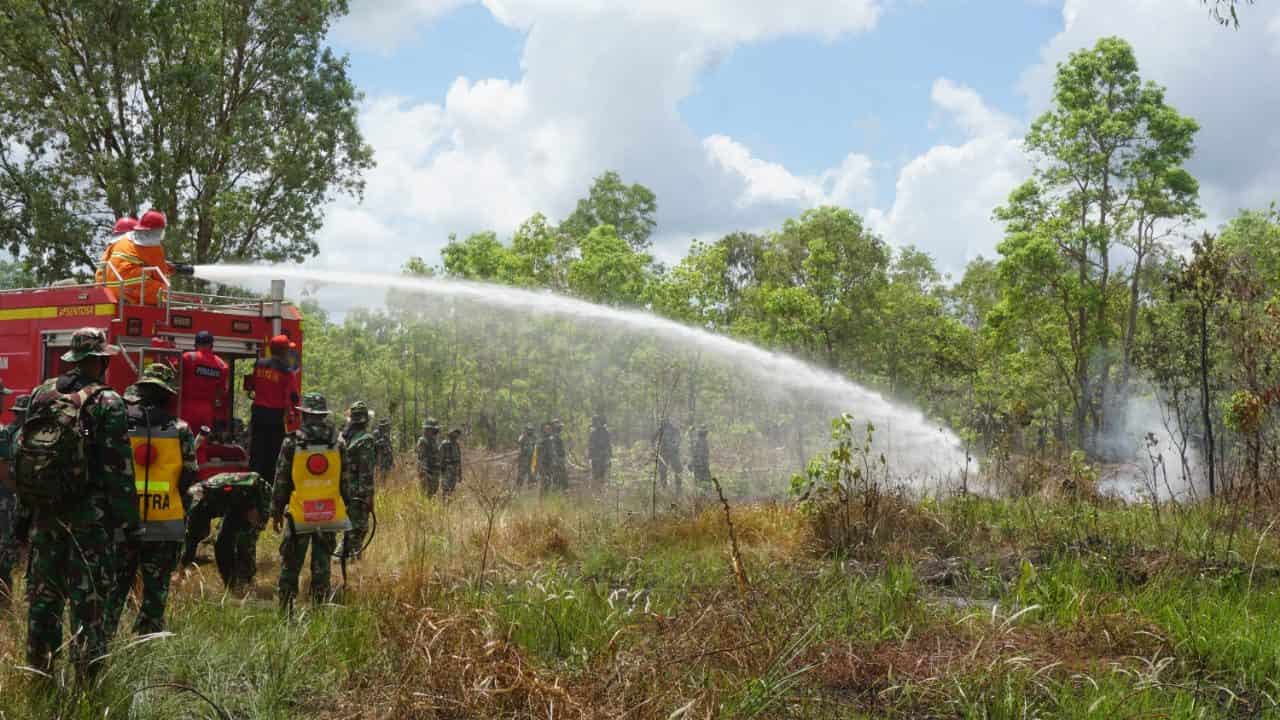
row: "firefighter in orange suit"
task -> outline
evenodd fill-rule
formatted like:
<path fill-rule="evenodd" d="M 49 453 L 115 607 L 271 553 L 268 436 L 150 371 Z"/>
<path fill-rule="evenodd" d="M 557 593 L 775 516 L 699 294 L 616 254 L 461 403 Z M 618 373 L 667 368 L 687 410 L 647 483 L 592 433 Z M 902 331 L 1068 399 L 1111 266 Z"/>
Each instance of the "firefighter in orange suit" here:
<path fill-rule="evenodd" d="M 167 261 L 163 244 L 167 222 L 164 213 L 154 209 L 143 214 L 134 227 L 116 239 L 108 248 L 103 259 L 115 271 L 103 270 L 103 281 L 117 288 L 117 292 L 122 293 L 126 303 L 154 305 L 159 303 L 164 291 L 164 283 L 151 268 L 155 268 L 166 276 L 174 274 L 193 274 L 192 266 L 180 263 L 171 263 Z M 122 220 L 116 227 L 127 227 L 127 223 Z"/>

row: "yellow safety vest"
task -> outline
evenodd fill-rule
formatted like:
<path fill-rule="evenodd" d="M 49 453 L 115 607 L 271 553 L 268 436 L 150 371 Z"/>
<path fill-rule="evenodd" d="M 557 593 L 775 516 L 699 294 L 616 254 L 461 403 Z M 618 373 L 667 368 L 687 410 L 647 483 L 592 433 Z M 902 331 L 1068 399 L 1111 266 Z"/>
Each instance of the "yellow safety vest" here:
<path fill-rule="evenodd" d="M 337 447 L 321 446 L 295 447 L 292 468 L 293 491 L 290 496 L 289 509 L 293 532 L 300 534 L 319 532 L 343 531 L 351 529 L 346 507 L 341 494 L 341 459 Z"/>
<path fill-rule="evenodd" d="M 129 436 L 133 457 L 135 489 L 142 526 L 142 538 L 148 541 L 183 541 L 185 533 L 185 513 L 182 501 L 180 483 L 183 467 L 182 451 L 177 428 L 161 429 L 142 427 L 130 432 Z"/>

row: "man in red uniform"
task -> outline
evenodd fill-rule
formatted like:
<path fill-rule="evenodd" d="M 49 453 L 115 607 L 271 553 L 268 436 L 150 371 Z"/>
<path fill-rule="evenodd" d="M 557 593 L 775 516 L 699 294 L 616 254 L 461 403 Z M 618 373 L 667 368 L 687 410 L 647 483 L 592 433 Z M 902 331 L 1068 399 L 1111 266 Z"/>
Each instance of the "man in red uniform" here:
<path fill-rule="evenodd" d="M 211 333 L 202 329 L 195 337 L 195 350 L 182 354 L 182 391 L 180 416 L 195 433 L 200 433 L 202 427 L 213 429 L 226 393 L 229 374 L 229 365 L 213 352 L 214 339 Z"/>
<path fill-rule="evenodd" d="M 287 336 L 279 335 L 271 338 L 269 355 L 256 361 L 251 379 L 251 388 L 254 396 L 250 424 L 250 463 L 252 471 L 257 473 L 269 483 L 273 483 L 276 460 L 284 439 L 286 416 L 300 401 L 297 375 L 289 369 L 287 357 L 290 342 Z"/>

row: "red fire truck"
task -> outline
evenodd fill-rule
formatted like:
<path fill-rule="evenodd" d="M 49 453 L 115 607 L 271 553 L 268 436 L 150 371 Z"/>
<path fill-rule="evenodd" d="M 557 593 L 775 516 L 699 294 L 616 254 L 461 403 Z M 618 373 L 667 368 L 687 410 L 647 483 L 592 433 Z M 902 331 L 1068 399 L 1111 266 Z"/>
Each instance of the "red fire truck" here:
<path fill-rule="evenodd" d="M 204 329 L 214 336 L 214 351 L 233 369 L 221 398 L 217 398 L 214 426 L 203 441 L 201 477 L 219 472 L 248 470 L 248 455 L 235 431 L 238 403 L 248 404 L 248 395 L 239 392 L 234 379 L 242 375 L 236 365 L 254 362 L 268 352 L 268 338 L 281 334 L 289 336 L 300 354 L 302 345 L 301 315 L 297 308 L 283 300 L 284 282 L 273 281 L 270 297 L 253 300 L 207 294 L 163 292 L 157 305 L 132 304 L 106 283 L 62 284 L 47 287 L 0 291 L 0 378 L 8 388 L 22 394 L 65 369 L 59 357 L 68 349 L 73 331 L 84 326 L 103 327 L 111 343 L 120 346 L 124 352 L 112 360 L 106 378 L 109 385 L 122 392 L 136 380 L 141 369 L 150 362 L 168 361 L 181 373 L 182 353 L 194 349 L 194 335 Z M 155 268 L 147 268 L 148 276 L 168 287 L 168 279 Z M 0 422 L 12 422 L 13 416 L 6 407 Z"/>

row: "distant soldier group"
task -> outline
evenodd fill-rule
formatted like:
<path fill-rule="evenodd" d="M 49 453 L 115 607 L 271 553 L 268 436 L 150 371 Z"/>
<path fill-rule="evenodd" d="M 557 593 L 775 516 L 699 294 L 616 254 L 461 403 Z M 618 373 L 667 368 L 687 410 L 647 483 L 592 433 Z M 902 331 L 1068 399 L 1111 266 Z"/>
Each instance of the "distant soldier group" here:
<path fill-rule="evenodd" d="M 418 474 L 421 490 L 429 497 L 435 497 L 439 492 L 447 500 L 461 483 L 463 460 L 461 442 L 462 430 L 454 427 L 443 441 L 438 440 L 440 428 L 439 422 L 433 418 L 429 418 L 424 424 L 422 434 L 418 439 L 415 448 Z"/>

